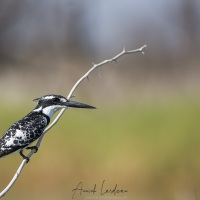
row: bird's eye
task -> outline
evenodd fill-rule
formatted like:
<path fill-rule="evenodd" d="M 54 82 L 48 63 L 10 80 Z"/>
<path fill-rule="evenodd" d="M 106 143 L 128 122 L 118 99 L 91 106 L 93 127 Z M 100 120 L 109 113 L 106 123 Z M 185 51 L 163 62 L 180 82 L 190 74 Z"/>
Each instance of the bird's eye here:
<path fill-rule="evenodd" d="M 55 103 L 59 103 L 60 101 L 60 99 L 58 98 L 54 98 L 53 101 Z"/>

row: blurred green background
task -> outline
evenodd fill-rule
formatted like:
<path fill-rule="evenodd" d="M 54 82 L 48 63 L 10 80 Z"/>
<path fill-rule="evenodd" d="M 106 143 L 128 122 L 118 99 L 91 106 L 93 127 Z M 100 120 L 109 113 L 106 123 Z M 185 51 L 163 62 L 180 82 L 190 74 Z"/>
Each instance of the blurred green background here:
<path fill-rule="evenodd" d="M 24 169 L 18 180 L 3 199 L 72 199 L 73 190 L 81 181 L 84 189 L 93 189 L 96 183 L 96 193 L 76 193 L 73 199 L 137 199 L 154 200 L 158 199 L 175 200 L 193 200 L 200 199 L 200 158 L 199 154 L 200 128 L 199 118 L 200 114 L 200 76 L 199 57 L 200 41 L 199 36 L 200 4 L 198 0 L 175 0 L 150 2 L 146 0 L 126 1 L 103 0 L 99 1 L 86 0 L 82 1 L 64 0 L 36 0 L 32 1 L 24 0 L 1 0 L 0 5 L 0 114 L 1 123 L 0 130 L 2 134 L 16 121 L 23 117 L 34 108 L 35 103 L 30 100 L 43 95 L 54 93 L 66 96 L 75 82 L 92 66 L 92 62 L 97 63 L 112 57 L 121 51 L 124 46 L 128 49 L 134 49 L 146 44 L 145 56 L 139 54 L 124 56 L 118 62 L 107 65 L 96 71 L 76 91 L 74 100 L 96 106 L 98 110 L 68 109 L 56 126 L 47 133 L 37 154 L 33 155 L 29 163 Z M 0 191 L 8 184 L 22 160 L 19 154 L 0 159 Z M 128 190 L 127 194 L 110 194 L 100 195 L 101 186 L 104 179 L 104 189 L 114 189 L 116 183 L 118 189 Z"/>

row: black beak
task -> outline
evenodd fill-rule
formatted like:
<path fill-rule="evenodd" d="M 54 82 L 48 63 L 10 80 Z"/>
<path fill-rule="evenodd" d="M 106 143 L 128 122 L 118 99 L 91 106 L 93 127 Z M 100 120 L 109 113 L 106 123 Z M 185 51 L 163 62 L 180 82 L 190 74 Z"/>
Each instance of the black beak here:
<path fill-rule="evenodd" d="M 64 104 L 68 106 L 67 107 L 81 108 L 94 109 L 95 109 L 95 107 L 85 104 L 82 103 L 69 100 Z"/>

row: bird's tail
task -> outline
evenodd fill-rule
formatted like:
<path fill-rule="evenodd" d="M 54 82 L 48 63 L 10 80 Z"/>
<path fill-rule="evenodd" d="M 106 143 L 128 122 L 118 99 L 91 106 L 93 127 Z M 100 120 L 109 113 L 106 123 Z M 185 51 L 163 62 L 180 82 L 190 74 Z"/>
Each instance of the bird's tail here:
<path fill-rule="evenodd" d="M 4 150 L 3 152 L 0 148 L 0 158 L 4 156 L 5 156 Z"/>

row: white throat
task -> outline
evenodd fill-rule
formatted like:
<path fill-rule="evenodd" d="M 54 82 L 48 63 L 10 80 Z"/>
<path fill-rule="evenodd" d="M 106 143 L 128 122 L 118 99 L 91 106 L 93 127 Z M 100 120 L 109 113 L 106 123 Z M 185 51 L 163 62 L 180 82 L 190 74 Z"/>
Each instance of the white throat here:
<path fill-rule="evenodd" d="M 53 106 L 49 106 L 47 107 L 42 109 L 43 114 L 47 115 L 50 119 L 51 119 L 56 112 L 62 108 L 63 107 L 59 107 L 55 105 L 51 105 Z"/>

